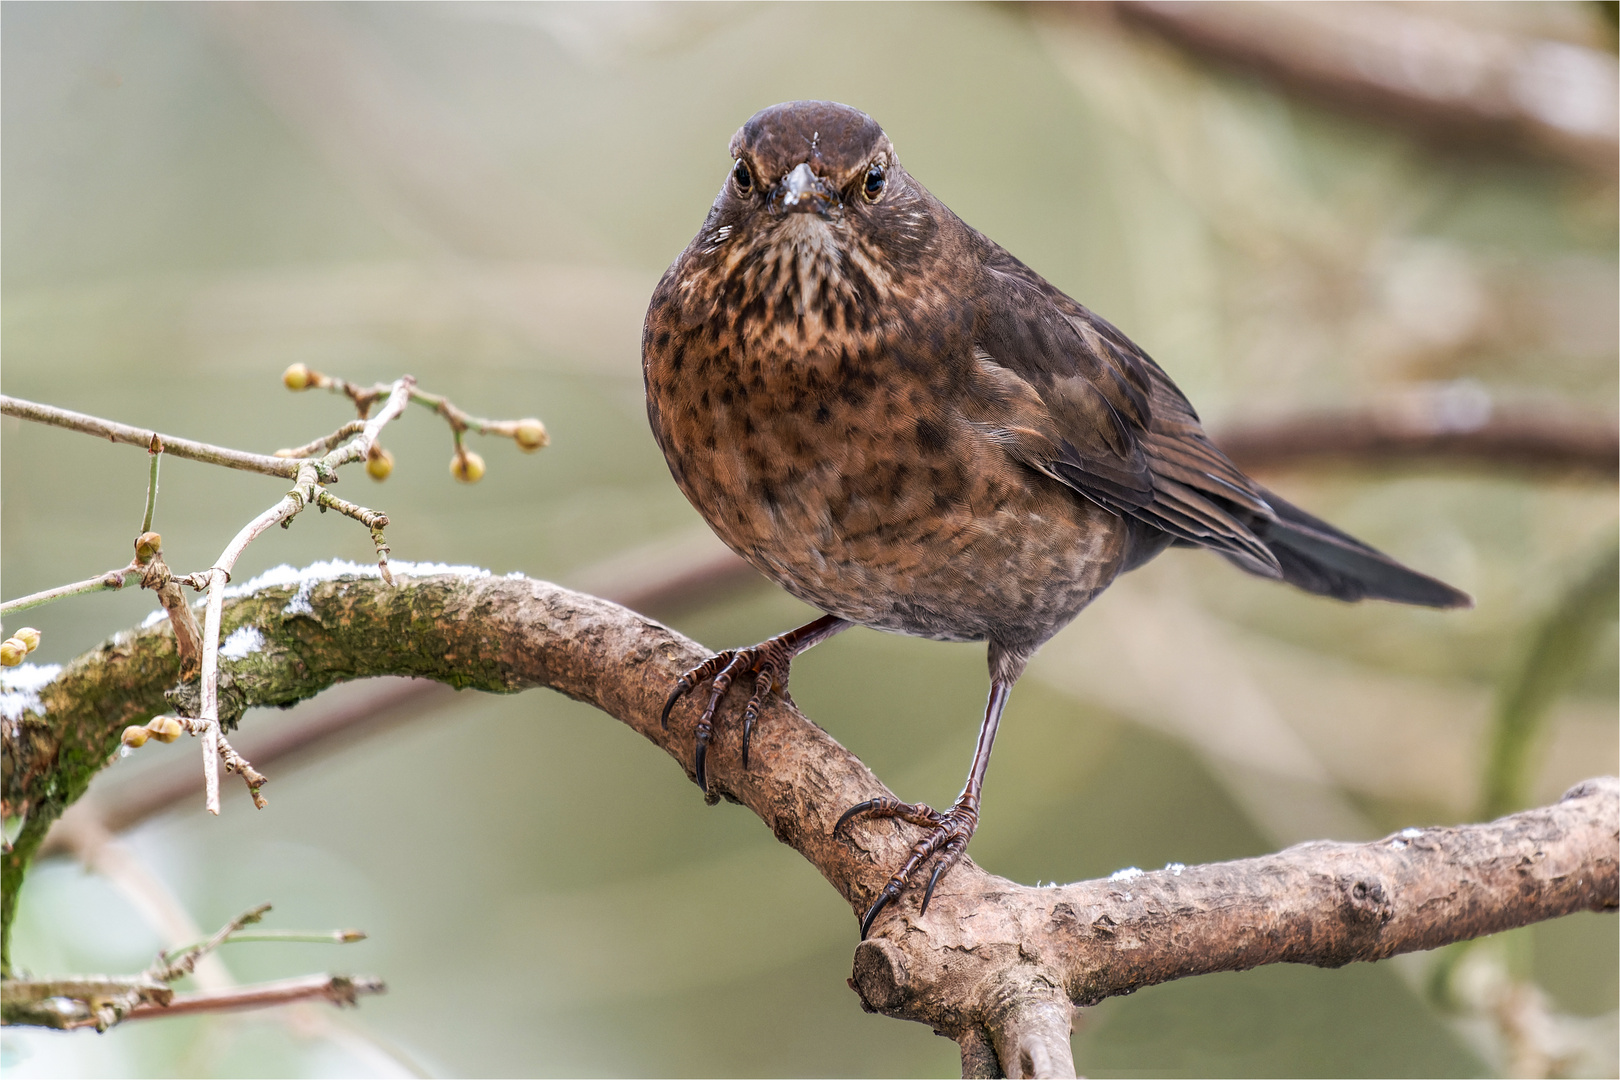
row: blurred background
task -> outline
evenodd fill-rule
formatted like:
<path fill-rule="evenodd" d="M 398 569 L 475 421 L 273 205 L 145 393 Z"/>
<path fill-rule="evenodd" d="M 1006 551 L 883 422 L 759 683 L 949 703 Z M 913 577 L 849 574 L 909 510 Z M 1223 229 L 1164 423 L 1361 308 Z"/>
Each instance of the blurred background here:
<path fill-rule="evenodd" d="M 285 393 L 279 374 L 294 361 L 360 382 L 405 374 L 481 416 L 544 418 L 554 442 L 534 458 L 489 440 L 482 484 L 452 483 L 444 425 L 418 409 L 387 430 L 394 477 L 341 493 L 389 513 L 394 556 L 518 571 L 626 598 L 711 647 L 750 643 L 807 620 L 808 610 L 762 580 L 735 574 L 670 479 L 644 420 L 638 333 L 653 283 L 695 232 L 726 173 L 728 137 L 757 108 L 796 97 L 832 97 L 876 116 L 911 171 L 963 217 L 1142 343 L 1279 493 L 1477 598 L 1468 613 L 1340 605 L 1269 585 L 1202 553 L 1173 551 L 1118 584 L 1043 651 L 1011 700 L 972 856 L 1025 884 L 1254 855 L 1309 838 L 1368 839 L 1403 826 L 1457 823 L 1552 800 L 1578 779 L 1617 771 L 1614 467 L 1617 355 L 1614 3 L 1262 5 L 8 4 L 1 7 L 4 393 L 261 453 L 310 440 L 353 415 L 342 398 Z M 957 1047 L 921 1027 L 865 1014 L 847 985 L 856 919 L 813 870 L 738 806 L 708 807 L 682 772 L 619 724 L 550 692 L 499 698 L 394 684 L 346 686 L 288 713 L 249 713 L 239 745 L 272 779 L 262 813 L 233 785 L 216 820 L 195 791 L 141 800 L 177 768 L 194 787 L 195 745 L 149 746 L 98 777 L 79 828 L 34 867 L 22 896 L 13 959 L 36 974 L 139 970 L 169 938 L 270 899 L 273 927 L 366 929 L 357 946 L 235 944 L 201 977 L 211 985 L 331 970 L 381 974 L 391 989 L 351 1013 L 322 1008 L 129 1024 L 104 1036 L 5 1031 L 9 1076 L 940 1075 L 958 1071 Z M 1083 1075 L 1615 1075 L 1618 941 L 1614 916 L 1578 915 L 1468 947 L 1334 971 L 1282 966 L 1171 983 L 1087 1010 L 1073 1040 Z M 905 798 L 948 803 L 966 773 L 986 683 L 981 650 L 853 630 L 795 664 L 795 700 Z M 122 565 L 141 517 L 147 462 L 140 450 L 3 421 L 3 595 L 10 598 Z M 280 482 L 169 459 L 154 522 L 177 573 L 206 568 L 241 524 L 280 496 Z M 1339 422 L 1385 431 L 1478 432 L 1511 420 L 1543 440 L 1509 457 L 1290 452 L 1278 433 L 1330 433 Z M 67 600 L 25 616 L 45 633 L 36 661 L 64 663 L 155 608 L 133 590 Z M 372 560 L 363 528 L 310 514 L 250 547 L 236 576 L 332 557 Z M 249 748 L 278 731 L 345 730 L 266 763 Z M 1597 458 L 1563 460 L 1545 448 L 1596 431 Z"/>

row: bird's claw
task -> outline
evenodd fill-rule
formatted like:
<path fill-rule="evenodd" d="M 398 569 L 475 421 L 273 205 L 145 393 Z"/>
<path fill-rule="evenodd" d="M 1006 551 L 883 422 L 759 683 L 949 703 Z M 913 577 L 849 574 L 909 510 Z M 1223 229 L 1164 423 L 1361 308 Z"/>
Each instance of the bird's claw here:
<path fill-rule="evenodd" d="M 907 860 L 883 887 L 861 920 L 861 939 L 865 940 L 879 914 L 909 886 L 912 876 L 932 855 L 939 854 L 920 904 L 919 916 L 925 914 L 938 883 L 945 872 L 959 859 L 976 828 L 978 816 L 976 799 L 961 798 L 949 811 L 941 813 L 923 804 L 909 804 L 892 797 L 879 797 L 856 804 L 843 813 L 832 830 L 834 837 L 851 819 L 863 814 L 879 817 L 899 818 L 929 830 L 915 845 Z"/>
<path fill-rule="evenodd" d="M 670 716 L 677 702 L 703 682 L 712 679 L 708 699 L 695 727 L 694 773 L 697 784 L 707 793 L 706 770 L 707 750 L 712 738 L 715 714 L 733 681 L 744 674 L 755 674 L 753 691 L 743 713 L 742 759 L 744 767 L 748 767 L 751 733 L 772 688 L 786 684 L 787 660 L 776 655 L 780 650 L 769 641 L 749 648 L 721 651 L 685 673 L 679 678 L 666 701 L 661 714 L 661 727 L 667 731 Z"/>

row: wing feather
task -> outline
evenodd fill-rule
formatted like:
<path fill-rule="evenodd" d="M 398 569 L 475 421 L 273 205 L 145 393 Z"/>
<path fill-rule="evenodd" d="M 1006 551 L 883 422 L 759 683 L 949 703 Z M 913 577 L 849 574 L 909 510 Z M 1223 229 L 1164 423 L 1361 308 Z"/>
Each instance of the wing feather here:
<path fill-rule="evenodd" d="M 1010 414 L 994 422 L 996 427 L 1039 433 L 1039 437 L 1015 440 L 1008 447 L 1033 467 L 1066 483 L 1079 494 L 1115 512 L 1144 521 L 1185 542 L 1216 550 L 1262 576 L 1279 577 L 1282 571 L 1275 556 L 1247 522 L 1271 521 L 1275 516 L 1263 493 L 1206 438 L 1193 408 L 1161 369 L 1117 329 L 1047 283 L 998 247 L 986 263 L 998 285 L 1014 295 L 980 314 L 975 361 L 991 385 L 1023 384 L 1021 389 L 1005 396 Z"/>

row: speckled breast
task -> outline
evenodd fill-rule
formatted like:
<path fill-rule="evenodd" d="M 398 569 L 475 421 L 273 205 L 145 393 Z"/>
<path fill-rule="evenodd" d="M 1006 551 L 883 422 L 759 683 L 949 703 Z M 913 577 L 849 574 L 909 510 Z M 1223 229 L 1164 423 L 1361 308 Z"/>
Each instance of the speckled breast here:
<path fill-rule="evenodd" d="M 678 262 L 656 292 L 644 333 L 644 367 L 652 429 L 683 492 L 728 546 L 795 596 L 827 612 L 877 628 L 945 640 L 997 640 L 1035 645 L 1071 618 L 1120 570 L 1127 539 L 1124 521 L 1016 461 L 952 404 L 974 395 L 970 321 L 936 311 L 927 319 L 900 317 L 878 325 L 819 327 L 765 320 L 770 332 L 712 310 L 693 312 L 680 294 Z"/>

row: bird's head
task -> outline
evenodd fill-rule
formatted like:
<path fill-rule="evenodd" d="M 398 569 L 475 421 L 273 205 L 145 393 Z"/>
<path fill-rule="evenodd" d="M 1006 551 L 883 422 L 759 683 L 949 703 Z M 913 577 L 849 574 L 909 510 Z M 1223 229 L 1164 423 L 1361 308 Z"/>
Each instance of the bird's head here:
<path fill-rule="evenodd" d="M 931 217 L 920 203 L 926 195 L 901 167 L 891 142 L 874 119 L 849 106 L 823 101 L 797 101 L 776 105 L 756 113 L 736 133 L 729 144 L 733 161 L 700 240 L 716 253 L 764 255 L 823 251 L 849 253 L 863 246 L 875 253 L 915 242 Z"/>
<path fill-rule="evenodd" d="M 840 104 L 819 101 L 788 102 L 762 110 L 747 121 L 731 140 L 730 149 L 734 162 L 723 193 L 734 197 L 738 208 L 777 219 L 796 214 L 813 214 L 825 220 L 843 216 L 849 209 L 879 204 L 888 192 L 891 172 L 898 165 L 893 147 L 879 125 L 862 112 Z"/>

